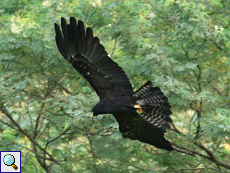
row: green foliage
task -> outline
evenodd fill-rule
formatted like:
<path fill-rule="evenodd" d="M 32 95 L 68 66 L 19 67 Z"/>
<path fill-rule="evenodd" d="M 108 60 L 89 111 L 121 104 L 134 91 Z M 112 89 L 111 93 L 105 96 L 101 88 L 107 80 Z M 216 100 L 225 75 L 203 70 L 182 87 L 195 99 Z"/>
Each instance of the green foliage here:
<path fill-rule="evenodd" d="M 229 117 L 230 93 L 230 74 L 229 70 L 230 58 L 230 26 L 229 21 L 230 1 L 208 0 L 195 1 L 149 0 L 145 1 L 131 0 L 119 1 L 111 0 L 79 1 L 75 0 L 61 1 L 36 1 L 1 0 L 0 5 L 0 94 L 0 150 L 22 150 L 22 172 L 148 172 L 168 171 L 173 172 L 230 172 L 230 121 Z M 110 56 L 124 69 L 135 89 L 137 89 L 148 80 L 153 81 L 154 85 L 161 87 L 163 91 L 170 101 L 173 113 L 172 118 L 174 123 L 165 135 L 177 150 L 172 152 L 164 151 L 140 142 L 123 139 L 118 130 L 118 125 L 112 115 L 101 115 L 91 120 L 90 115 L 91 108 L 97 103 L 98 97 L 91 87 L 58 52 L 55 43 L 54 22 L 60 23 L 60 16 L 67 18 L 73 16 L 84 21 L 86 26 L 92 27 L 95 35 L 99 37 Z"/>

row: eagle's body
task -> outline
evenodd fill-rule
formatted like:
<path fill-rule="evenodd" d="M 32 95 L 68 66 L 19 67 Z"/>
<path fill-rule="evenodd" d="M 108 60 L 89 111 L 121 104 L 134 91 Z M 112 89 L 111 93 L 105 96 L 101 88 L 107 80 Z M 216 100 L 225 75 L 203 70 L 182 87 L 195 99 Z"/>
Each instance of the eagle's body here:
<path fill-rule="evenodd" d="M 56 23 L 55 26 L 57 47 L 64 58 L 71 63 L 76 70 L 88 81 L 97 93 L 100 99 L 100 101 L 93 107 L 92 111 L 94 115 L 105 114 L 113 114 L 119 124 L 119 129 L 124 137 L 127 137 L 133 140 L 138 140 L 155 146 L 164 149 L 171 151 L 173 148 L 169 142 L 164 138 L 164 134 L 167 128 L 171 128 L 169 124 L 172 120 L 169 116 L 171 113 L 171 108 L 167 98 L 164 95 L 158 87 L 153 87 L 152 82 L 148 81 L 141 88 L 134 92 L 131 84 L 128 78 L 124 72 L 108 55 L 104 48 L 100 43 L 98 38 L 93 36 L 93 32 L 91 28 L 85 30 L 83 22 L 81 21 L 76 22 L 75 18 L 71 17 L 70 20 L 70 24 L 67 24 L 64 18 L 61 19 L 62 34 L 59 27 Z"/>
<path fill-rule="evenodd" d="M 135 114 L 136 110 L 134 107 L 136 99 L 134 97 L 126 96 L 119 96 L 117 97 L 109 97 L 103 98 L 93 107 L 92 112 L 94 113 L 94 117 L 95 115 L 104 114 L 109 114 L 109 113 L 113 114 L 120 113 L 125 111 L 126 112 L 130 112 L 130 113 L 134 112 Z"/>

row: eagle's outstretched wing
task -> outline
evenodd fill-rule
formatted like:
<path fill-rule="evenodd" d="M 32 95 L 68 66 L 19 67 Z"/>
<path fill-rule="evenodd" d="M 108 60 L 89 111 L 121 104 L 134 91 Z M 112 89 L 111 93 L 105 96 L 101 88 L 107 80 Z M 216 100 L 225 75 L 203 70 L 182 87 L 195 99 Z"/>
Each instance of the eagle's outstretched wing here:
<path fill-rule="evenodd" d="M 77 25 L 76 19 L 73 17 L 70 18 L 70 24 L 67 24 L 65 19 L 61 17 L 61 22 L 62 34 L 58 24 L 55 23 L 56 39 L 56 43 L 59 50 L 63 57 L 70 62 L 73 66 L 91 85 L 97 93 L 100 98 L 103 98 L 107 96 L 129 96 L 133 93 L 133 89 L 131 84 L 128 78 L 124 72 L 108 55 L 104 48 L 100 43 L 99 39 L 93 36 L 93 32 L 91 28 L 87 28 L 85 33 L 85 30 L 83 22 L 79 20 Z"/>

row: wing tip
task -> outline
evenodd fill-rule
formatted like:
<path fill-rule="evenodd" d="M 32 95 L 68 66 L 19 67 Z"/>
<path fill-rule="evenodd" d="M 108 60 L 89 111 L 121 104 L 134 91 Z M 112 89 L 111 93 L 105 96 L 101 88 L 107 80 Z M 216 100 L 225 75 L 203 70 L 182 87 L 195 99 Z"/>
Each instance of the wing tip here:
<path fill-rule="evenodd" d="M 176 150 L 171 146 L 167 146 L 169 147 L 165 148 L 165 150 L 170 151 Z"/>
<path fill-rule="evenodd" d="M 61 22 L 65 22 L 67 20 L 63 17 L 61 17 Z"/>
<path fill-rule="evenodd" d="M 144 85 L 154 86 L 152 85 L 154 84 L 150 81 L 147 81 Z"/>

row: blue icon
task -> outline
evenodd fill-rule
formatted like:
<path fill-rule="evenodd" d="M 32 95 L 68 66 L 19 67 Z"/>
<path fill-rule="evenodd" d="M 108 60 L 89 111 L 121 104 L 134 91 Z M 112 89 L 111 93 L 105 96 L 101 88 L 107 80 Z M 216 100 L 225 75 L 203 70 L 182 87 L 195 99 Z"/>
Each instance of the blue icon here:
<path fill-rule="evenodd" d="M 15 159 L 13 155 L 9 154 L 8 154 L 4 156 L 3 160 L 4 164 L 8 166 L 12 166 L 16 171 L 18 168 L 14 163 L 15 163 Z"/>

